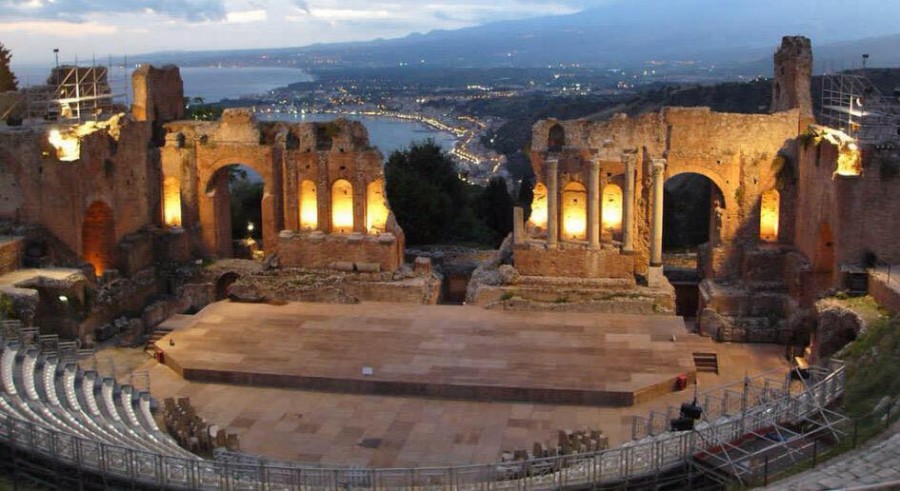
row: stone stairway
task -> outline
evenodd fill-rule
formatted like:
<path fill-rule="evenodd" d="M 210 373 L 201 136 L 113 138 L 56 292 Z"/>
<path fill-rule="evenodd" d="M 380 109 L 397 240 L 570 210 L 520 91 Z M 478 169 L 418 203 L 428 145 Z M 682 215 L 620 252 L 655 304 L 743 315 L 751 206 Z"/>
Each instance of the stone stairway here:
<path fill-rule="evenodd" d="M 718 361 L 718 355 L 714 352 L 693 352 L 693 358 L 695 367 L 698 372 L 706 372 L 719 374 Z"/>

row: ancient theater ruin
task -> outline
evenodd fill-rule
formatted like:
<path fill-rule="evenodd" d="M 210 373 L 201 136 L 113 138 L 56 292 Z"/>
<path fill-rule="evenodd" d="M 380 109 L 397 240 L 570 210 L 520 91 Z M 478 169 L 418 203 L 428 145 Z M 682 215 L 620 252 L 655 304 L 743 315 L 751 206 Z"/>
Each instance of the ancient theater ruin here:
<path fill-rule="evenodd" d="M 899 110 L 862 75 L 837 74 L 823 81 L 822 103 L 815 107 L 811 88 L 812 50 L 807 38 L 786 36 L 775 54 L 771 106 L 766 114 L 720 113 L 704 107 L 665 107 L 658 111 L 603 120 L 542 120 L 532 127 L 530 157 L 536 179 L 531 206 L 514 210 L 514 230 L 498 250 L 481 251 L 462 305 L 438 305 L 453 269 L 407 248 L 385 192 L 383 157 L 358 122 L 258 122 L 251 109 L 227 108 L 216 122 L 187 120 L 179 68 L 142 66 L 132 73 L 133 102 L 129 108 L 114 103 L 102 71 L 92 74 L 90 104 L 78 97 L 56 97 L 58 84 L 7 95 L 22 124 L 0 126 L 0 446 L 12 449 L 10 462 L 26 461 L 72 486 L 95 478 L 110 486 L 201 489 L 552 489 L 658 483 L 670 472 L 691 485 L 698 470 L 744 483 L 759 475 L 770 454 L 731 451 L 750 441 L 796 454 L 821 434 L 842 442 L 847 419 L 831 409 L 844 392 L 844 364 L 829 359 L 860 326 L 840 311 L 819 312 L 816 299 L 837 290 L 865 290 L 894 312 L 900 310 L 899 290 L 881 277 L 876 265 L 900 263 Z M 252 169 L 262 186 L 257 238 L 236 239 L 231 181 L 237 169 Z M 697 184 L 701 203 L 689 253 L 667 249 L 673 233 L 670 197 Z"/>

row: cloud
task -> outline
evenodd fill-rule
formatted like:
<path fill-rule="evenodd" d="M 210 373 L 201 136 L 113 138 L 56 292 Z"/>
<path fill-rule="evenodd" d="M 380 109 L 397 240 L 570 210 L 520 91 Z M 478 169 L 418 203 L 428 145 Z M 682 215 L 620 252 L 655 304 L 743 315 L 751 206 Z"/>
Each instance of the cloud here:
<path fill-rule="evenodd" d="M 307 2 L 304 0 L 293 0 L 292 4 L 299 10 L 308 13 L 310 13 L 310 9 Z"/>
<path fill-rule="evenodd" d="M 266 21 L 267 17 L 267 10 L 259 10 L 237 11 L 228 12 L 225 19 L 229 23 L 245 23 Z"/>
<path fill-rule="evenodd" d="M 109 35 L 114 34 L 119 30 L 116 26 L 101 24 L 93 22 L 76 23 L 67 21 L 45 20 L 47 21 L 37 20 L 32 21 L 27 21 L 0 22 L 0 33 L 25 33 L 46 36 L 55 36 L 65 38 L 82 38 L 100 35 Z"/>
<path fill-rule="evenodd" d="M 95 14 L 138 14 L 151 12 L 168 18 L 193 22 L 221 20 L 227 16 L 223 0 L 138 0 L 134 1 L 112 0 L 0 0 L 0 20 L 16 18 L 20 20 L 28 19 L 63 20 L 73 22 L 80 22 Z"/>
<path fill-rule="evenodd" d="M 310 13 L 315 17 L 330 21 L 361 20 L 365 20 L 386 19 L 392 16 L 391 12 L 384 10 L 339 9 L 313 9 Z"/>

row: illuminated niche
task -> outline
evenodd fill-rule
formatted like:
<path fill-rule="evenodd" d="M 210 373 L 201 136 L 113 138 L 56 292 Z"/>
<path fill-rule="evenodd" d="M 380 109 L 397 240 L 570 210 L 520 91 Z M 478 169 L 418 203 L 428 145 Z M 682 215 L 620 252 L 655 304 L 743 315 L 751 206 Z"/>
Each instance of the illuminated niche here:
<path fill-rule="evenodd" d="M 614 232 L 621 232 L 622 228 L 623 196 L 622 188 L 615 184 L 608 184 L 604 189 L 602 195 L 602 229 Z"/>
<path fill-rule="evenodd" d="M 182 226 L 182 212 L 181 207 L 180 184 L 179 180 L 175 177 L 166 177 L 163 182 L 164 224 L 169 227 L 174 228 Z"/>
<path fill-rule="evenodd" d="M 779 222 L 780 193 L 775 189 L 766 191 L 761 194 L 760 211 L 760 239 L 769 242 L 777 242 Z"/>
<path fill-rule="evenodd" d="M 354 224 L 353 215 L 353 197 L 352 186 L 350 182 L 344 179 L 340 179 L 335 181 L 332 187 L 331 197 L 332 213 L 332 225 L 331 229 L 332 233 L 352 233 Z"/>
<path fill-rule="evenodd" d="M 529 220 L 533 225 L 542 229 L 546 228 L 548 216 L 547 199 L 548 192 L 546 186 L 542 183 L 537 183 L 534 188 L 533 193 L 533 198 L 531 206 L 531 213 Z"/>
<path fill-rule="evenodd" d="M 563 201 L 562 205 L 563 217 L 563 225 L 562 229 L 563 235 L 566 239 L 577 240 L 586 240 L 586 213 L 587 195 L 585 187 L 580 182 L 570 182 L 563 190 L 562 195 Z"/>
<path fill-rule="evenodd" d="M 366 227 L 369 233 L 375 234 L 380 233 L 385 231 L 388 214 L 388 209 L 385 202 L 383 187 L 383 180 L 379 179 L 368 184 L 367 191 L 367 199 L 366 203 L 367 207 Z"/>
<path fill-rule="evenodd" d="M 316 230 L 318 226 L 318 212 L 317 191 L 314 182 L 307 180 L 302 180 L 300 187 L 300 229 L 308 231 Z"/>

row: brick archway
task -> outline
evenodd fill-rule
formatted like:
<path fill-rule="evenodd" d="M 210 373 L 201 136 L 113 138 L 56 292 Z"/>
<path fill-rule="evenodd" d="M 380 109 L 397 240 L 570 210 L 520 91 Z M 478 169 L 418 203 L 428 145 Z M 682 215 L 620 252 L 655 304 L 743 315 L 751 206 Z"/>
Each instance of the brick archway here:
<path fill-rule="evenodd" d="M 115 218 L 112 208 L 103 201 L 95 201 L 86 210 L 82 224 L 82 258 L 92 265 L 97 276 L 102 275 L 105 271 L 116 268 L 116 243 Z"/>
<path fill-rule="evenodd" d="M 730 238 L 727 217 L 728 206 L 724 195 L 726 194 L 718 183 L 707 175 L 697 172 L 682 171 L 666 178 L 665 187 L 667 195 L 664 201 L 664 250 L 680 249 L 685 246 L 692 248 L 705 243 L 714 246 Z M 671 189 L 673 184 L 683 183 L 688 176 L 693 176 L 697 186 L 702 179 L 704 187 L 702 190 L 680 188 Z M 684 199 L 672 199 L 668 194 L 672 192 L 677 193 Z M 670 238 L 670 234 L 677 232 L 680 237 Z M 676 220 L 675 225 L 669 221 L 681 216 L 681 220 Z M 686 205 L 689 209 L 675 209 Z M 700 228 L 689 227 L 691 224 Z"/>
<path fill-rule="evenodd" d="M 199 191 L 199 215 L 205 253 L 221 257 L 232 257 L 234 253 L 232 238 L 232 226 L 230 212 L 231 195 L 228 186 L 228 168 L 235 165 L 244 166 L 258 174 L 263 182 L 263 194 L 260 205 L 261 211 L 261 222 L 253 226 L 261 228 L 263 246 L 266 252 L 272 252 L 277 243 L 277 237 L 283 221 L 277 206 L 277 197 L 281 191 L 274 182 L 272 165 L 265 165 L 255 158 L 236 157 L 219 157 L 209 165 L 202 166 L 198 177 Z"/>

